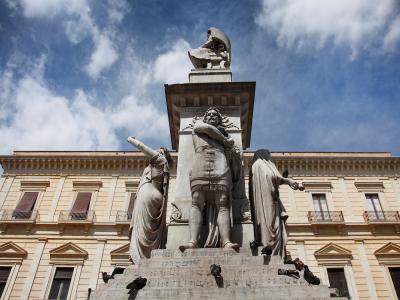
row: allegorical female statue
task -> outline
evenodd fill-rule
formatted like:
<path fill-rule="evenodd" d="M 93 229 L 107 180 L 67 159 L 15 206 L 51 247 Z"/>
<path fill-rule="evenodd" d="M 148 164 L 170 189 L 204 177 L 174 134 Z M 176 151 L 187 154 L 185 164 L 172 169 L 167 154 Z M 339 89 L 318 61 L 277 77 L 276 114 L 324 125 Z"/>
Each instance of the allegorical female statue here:
<path fill-rule="evenodd" d="M 166 148 L 160 148 L 157 152 L 145 145 L 134 137 L 129 137 L 128 142 L 132 144 L 150 159 L 150 163 L 145 169 L 140 180 L 134 206 L 130 228 L 130 255 L 133 262 L 137 264 L 141 258 L 149 258 L 152 250 L 160 248 L 164 239 L 165 229 L 165 219 L 167 200 L 169 173 L 169 167 L 172 162 L 171 156 Z"/>
<path fill-rule="evenodd" d="M 205 68 L 209 69 L 214 68 L 229 68 L 231 61 L 231 47 L 229 38 L 220 30 L 214 27 L 210 27 L 207 32 L 207 41 L 203 45 L 198 48 L 190 50 L 188 53 L 191 61 L 196 69 Z"/>
<path fill-rule="evenodd" d="M 279 186 L 283 184 L 288 184 L 291 188 L 295 190 L 304 188 L 291 179 L 282 176 L 271 159 L 270 150 L 262 149 L 255 152 L 252 165 L 250 172 L 250 182 L 249 192 L 252 214 L 255 240 L 258 245 L 263 245 L 271 255 L 278 255 L 284 258 L 286 251 L 287 240 L 286 223 L 288 216 L 279 195 Z"/>

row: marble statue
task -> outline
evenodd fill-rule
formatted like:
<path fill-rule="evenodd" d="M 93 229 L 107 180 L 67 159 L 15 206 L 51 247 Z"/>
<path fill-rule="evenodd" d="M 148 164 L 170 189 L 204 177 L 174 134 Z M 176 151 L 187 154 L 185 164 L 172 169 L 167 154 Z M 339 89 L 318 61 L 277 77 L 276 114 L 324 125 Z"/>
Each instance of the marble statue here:
<path fill-rule="evenodd" d="M 139 260 L 143 258 L 150 258 L 151 251 L 155 249 L 159 249 L 163 242 L 165 230 L 165 220 L 167 200 L 169 173 L 169 167 L 172 162 L 171 157 L 167 149 L 161 148 L 157 151 L 150 148 L 134 137 L 129 137 L 127 141 L 138 149 L 150 159 L 150 163 L 145 169 L 140 180 L 135 200 L 130 228 L 130 246 L 129 253 L 134 264 L 138 264 Z"/>
<path fill-rule="evenodd" d="M 222 116 L 218 109 L 214 107 L 210 107 L 203 116 L 203 119 L 196 122 L 192 131 L 193 142 L 195 151 L 190 176 L 190 185 L 192 196 L 192 202 L 189 219 L 190 237 L 190 241 L 186 244 L 179 247 L 182 252 L 188 248 L 195 248 L 199 247 L 199 238 L 201 229 L 203 222 L 203 209 L 206 208 L 206 216 L 209 229 L 207 238 L 204 247 L 218 247 L 219 241 L 222 247 L 238 249 L 238 244 L 230 242 L 230 231 L 232 223 L 231 212 L 231 190 L 233 186 L 232 181 L 231 160 L 232 156 L 237 154 L 232 137 L 227 133 L 222 125 Z"/>
<path fill-rule="evenodd" d="M 190 50 L 188 53 L 191 61 L 196 69 L 200 69 L 204 68 L 211 69 L 222 69 L 229 68 L 231 61 L 231 47 L 229 39 L 222 31 L 216 28 L 212 27 L 207 30 L 207 41 L 203 45 L 198 48 Z"/>
<path fill-rule="evenodd" d="M 286 252 L 286 246 L 288 240 L 286 230 L 286 221 L 288 217 L 282 202 L 279 196 L 279 185 L 286 184 L 295 190 L 299 189 L 303 191 L 303 187 L 293 180 L 282 176 L 274 164 L 271 160 L 271 156 L 269 150 L 262 149 L 255 152 L 252 165 L 250 172 L 249 185 L 249 193 L 252 212 L 255 242 L 259 245 L 263 245 L 266 252 L 271 255 L 277 255 L 284 259 Z"/>

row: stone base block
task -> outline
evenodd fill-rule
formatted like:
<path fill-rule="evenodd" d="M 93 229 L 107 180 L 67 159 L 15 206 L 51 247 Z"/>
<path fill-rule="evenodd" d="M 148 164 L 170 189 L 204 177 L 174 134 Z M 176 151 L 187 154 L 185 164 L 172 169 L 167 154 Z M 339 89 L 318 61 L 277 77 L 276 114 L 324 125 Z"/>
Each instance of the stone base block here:
<path fill-rule="evenodd" d="M 283 264 L 281 258 L 275 256 L 271 257 L 259 255 L 260 248 L 253 251 L 248 248 L 242 248 L 238 253 L 231 249 L 189 249 L 184 252 L 177 250 L 154 250 L 150 259 L 144 259 L 137 265 L 130 266 L 121 274 L 117 275 L 106 284 L 102 285 L 92 293 L 91 299 L 163 299 L 283 299 L 301 299 L 306 300 L 329 299 L 332 290 L 325 285 L 314 286 L 310 285 L 302 278 L 296 278 L 278 274 L 278 268 L 294 270 L 294 264 Z M 148 279 L 146 286 L 140 290 L 128 290 L 127 285 L 140 276 Z M 221 277 L 213 277 L 210 271 L 211 264 L 221 265 Z"/>
<path fill-rule="evenodd" d="M 228 69 L 192 69 L 190 73 L 189 74 L 189 82 L 192 83 L 200 83 L 221 82 L 232 82 L 232 72 Z"/>

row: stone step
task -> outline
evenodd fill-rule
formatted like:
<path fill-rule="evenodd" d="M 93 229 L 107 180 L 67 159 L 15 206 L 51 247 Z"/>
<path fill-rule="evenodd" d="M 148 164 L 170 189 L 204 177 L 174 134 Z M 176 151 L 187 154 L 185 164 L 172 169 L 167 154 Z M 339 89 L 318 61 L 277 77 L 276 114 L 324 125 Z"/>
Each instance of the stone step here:
<path fill-rule="evenodd" d="M 262 247 L 259 247 L 253 251 L 253 250 L 249 248 L 240 248 L 238 252 L 232 249 L 216 248 L 207 248 L 187 249 L 183 252 L 177 249 L 163 249 L 153 250 L 151 253 L 151 259 L 164 258 L 173 258 L 196 257 L 200 257 L 205 256 L 209 257 L 218 256 L 250 256 L 261 255 Z"/>
<path fill-rule="evenodd" d="M 182 278 L 187 278 L 194 275 L 200 278 L 210 276 L 211 274 L 209 264 L 208 266 L 195 268 L 187 267 L 183 267 L 175 268 L 177 267 L 159 268 L 158 267 L 152 268 L 129 268 L 125 270 L 123 274 L 119 274 L 115 275 L 115 279 L 125 277 L 129 277 L 131 278 L 140 276 L 148 278 L 158 277 L 173 278 L 177 277 Z M 280 268 L 288 270 L 293 270 L 295 269 L 294 265 L 261 265 L 256 267 L 247 265 L 235 266 L 225 265 L 221 265 L 221 273 L 224 278 L 242 278 L 250 276 L 267 278 L 268 277 L 273 277 L 278 275 L 278 269 Z"/>
<path fill-rule="evenodd" d="M 207 288 L 230 287 L 234 288 L 249 287 L 249 288 L 278 286 L 285 287 L 296 285 L 309 285 L 303 278 L 298 279 L 281 275 L 266 275 L 258 277 L 255 277 L 250 274 L 243 276 L 236 277 L 230 276 L 221 277 L 216 279 L 212 275 L 204 276 L 200 276 L 195 273 L 186 277 L 164 276 L 153 277 L 147 278 L 147 283 L 146 288 L 150 289 L 157 288 L 155 289 L 164 288 L 194 288 L 198 287 Z M 118 278 L 109 281 L 108 286 L 114 288 L 124 288 L 137 277 L 131 277 L 127 276 L 122 278 Z"/>
<path fill-rule="evenodd" d="M 147 286 L 136 293 L 129 294 L 129 290 L 118 288 L 109 288 L 106 290 L 96 290 L 92 295 L 91 299 L 135 299 L 139 300 L 152 299 L 172 299 L 208 299 L 248 299 L 259 300 L 263 299 L 286 300 L 290 299 L 293 300 L 326 300 L 330 299 L 330 289 L 323 286 L 292 286 L 283 290 L 280 286 L 263 288 L 264 287 L 250 288 L 200 288 L 181 288 L 177 289 L 173 288 L 148 289 Z M 335 300 L 343 300 L 347 298 L 335 298 Z"/>
<path fill-rule="evenodd" d="M 139 268 L 153 268 L 157 267 L 161 268 L 188 267 L 203 267 L 208 266 L 208 268 L 211 264 L 226 265 L 236 266 L 247 265 L 255 266 L 268 265 L 282 265 L 282 262 L 280 258 L 276 256 L 252 256 L 237 255 L 233 256 L 211 256 L 193 257 L 169 258 L 147 259 L 142 259 L 139 263 Z"/>

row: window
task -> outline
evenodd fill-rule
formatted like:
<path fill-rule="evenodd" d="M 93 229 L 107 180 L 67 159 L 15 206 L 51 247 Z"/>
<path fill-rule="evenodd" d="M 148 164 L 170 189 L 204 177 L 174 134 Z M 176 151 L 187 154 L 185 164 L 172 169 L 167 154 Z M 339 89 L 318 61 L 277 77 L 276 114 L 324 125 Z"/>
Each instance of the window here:
<path fill-rule="evenodd" d="M 8 280 L 9 275 L 11 271 L 12 267 L 0 267 L 0 297 L 2 297 L 4 291 Z"/>
<path fill-rule="evenodd" d="M 12 216 L 16 219 L 30 219 L 32 215 L 32 212 L 39 194 L 38 192 L 25 192 L 17 206 L 13 212 Z"/>
<path fill-rule="evenodd" d="M 70 216 L 71 220 L 86 220 L 88 216 L 88 211 L 91 199 L 92 193 L 93 192 L 78 192 L 75 202 L 70 212 Z"/>
<path fill-rule="evenodd" d="M 376 219 L 384 219 L 385 217 L 383 212 L 382 209 L 378 195 L 379 194 L 366 194 L 367 203 L 368 211 L 369 211 L 373 214 Z"/>
<path fill-rule="evenodd" d="M 327 203 L 325 194 L 312 194 L 314 209 L 315 212 L 319 213 L 319 215 L 317 217 L 323 220 L 328 219 L 330 219 L 330 216 Z"/>
<path fill-rule="evenodd" d="M 388 267 L 389 271 L 395 290 L 396 294 L 398 299 L 400 299 L 400 268 L 398 267 Z"/>
<path fill-rule="evenodd" d="M 330 286 L 330 287 L 335 288 L 336 288 L 339 294 L 338 296 L 350 298 L 350 296 L 344 271 L 344 268 L 328 268 L 327 270 Z"/>
<path fill-rule="evenodd" d="M 131 193 L 130 196 L 129 204 L 127 214 L 127 219 L 130 220 L 132 219 L 133 210 L 134 206 L 134 204 L 136 197 L 136 193 Z"/>
<path fill-rule="evenodd" d="M 74 269 L 73 267 L 57 267 L 54 275 L 48 299 L 54 300 L 58 300 L 67 299 Z"/>

